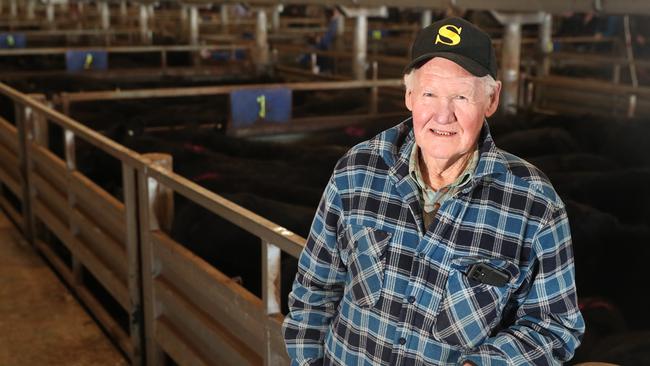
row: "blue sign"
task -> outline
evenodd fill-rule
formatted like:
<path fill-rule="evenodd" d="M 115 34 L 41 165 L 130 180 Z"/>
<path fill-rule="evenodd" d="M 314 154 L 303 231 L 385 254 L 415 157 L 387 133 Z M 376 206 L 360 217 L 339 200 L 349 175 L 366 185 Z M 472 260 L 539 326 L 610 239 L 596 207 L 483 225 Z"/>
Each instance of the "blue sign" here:
<path fill-rule="evenodd" d="M 106 70 L 108 67 L 108 55 L 106 51 L 88 51 L 79 50 L 75 51 L 66 51 L 66 67 L 67 71 L 72 72 L 91 70 Z"/>
<path fill-rule="evenodd" d="M 22 48 L 26 48 L 26 38 L 25 34 L 21 33 L 0 33 L 0 49 Z"/>
<path fill-rule="evenodd" d="M 273 89 L 259 89 L 237 90 L 230 93 L 231 115 L 231 126 L 236 128 L 249 126 L 257 122 L 284 123 L 288 122 L 291 118 L 292 98 L 292 91 L 287 88 L 275 88 Z"/>
<path fill-rule="evenodd" d="M 211 54 L 211 58 L 216 61 L 244 60 L 246 57 L 246 51 L 242 49 L 238 49 L 234 50 L 213 51 Z"/>

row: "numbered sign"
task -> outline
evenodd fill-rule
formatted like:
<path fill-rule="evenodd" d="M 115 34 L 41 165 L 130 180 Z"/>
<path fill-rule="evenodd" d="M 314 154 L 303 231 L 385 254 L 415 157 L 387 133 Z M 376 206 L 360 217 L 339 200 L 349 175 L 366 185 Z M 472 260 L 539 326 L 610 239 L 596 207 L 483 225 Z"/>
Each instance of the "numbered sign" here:
<path fill-rule="evenodd" d="M 108 56 L 106 51 L 89 51 L 78 50 L 74 51 L 66 51 L 66 69 L 70 72 L 75 72 L 89 70 L 106 70 L 108 67 Z"/>
<path fill-rule="evenodd" d="M 4 49 L 19 48 L 26 48 L 26 39 L 25 34 L 21 33 L 0 33 L 0 48 Z"/>
<path fill-rule="evenodd" d="M 231 108 L 232 126 L 236 128 L 248 126 L 257 122 L 282 123 L 288 122 L 291 118 L 292 96 L 291 90 L 287 88 L 279 88 L 275 89 L 261 89 L 239 90 L 231 92 L 230 96 Z"/>
<path fill-rule="evenodd" d="M 376 29 L 374 30 L 370 30 L 369 33 L 370 39 L 378 41 L 381 40 L 387 36 L 387 31 L 382 29 Z"/>

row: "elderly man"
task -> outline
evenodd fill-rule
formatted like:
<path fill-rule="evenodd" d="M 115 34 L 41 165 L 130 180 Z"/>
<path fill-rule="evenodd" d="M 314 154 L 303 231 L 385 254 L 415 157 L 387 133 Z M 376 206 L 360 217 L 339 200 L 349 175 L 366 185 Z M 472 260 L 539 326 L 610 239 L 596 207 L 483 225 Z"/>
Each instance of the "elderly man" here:
<path fill-rule="evenodd" d="M 585 329 L 577 304 L 570 233 L 565 207 L 545 175 L 529 163 L 495 147 L 485 120 L 497 110 L 501 85 L 496 79 L 496 60 L 489 36 L 461 18 L 448 18 L 435 23 L 421 31 L 412 47 L 412 60 L 407 67 L 405 102 L 413 117 L 352 148 L 336 165 L 315 217 L 290 297 L 290 310 L 283 327 L 287 349 L 294 365 L 503 365 L 558 364 L 571 358 Z"/>

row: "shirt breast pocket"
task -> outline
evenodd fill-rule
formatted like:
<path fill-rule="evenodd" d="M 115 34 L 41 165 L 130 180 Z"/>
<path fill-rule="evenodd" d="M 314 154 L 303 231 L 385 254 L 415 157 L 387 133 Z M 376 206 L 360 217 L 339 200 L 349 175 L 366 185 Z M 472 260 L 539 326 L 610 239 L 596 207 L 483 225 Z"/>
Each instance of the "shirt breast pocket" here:
<path fill-rule="evenodd" d="M 342 241 L 342 256 L 345 263 L 347 263 L 349 278 L 345 290 L 346 294 L 349 295 L 354 303 L 361 307 L 373 307 L 379 298 L 383 283 L 386 251 L 391 237 L 390 233 L 380 230 L 367 227 L 351 225 L 347 229 Z"/>
<path fill-rule="evenodd" d="M 485 340 L 499 323 L 504 308 L 517 282 L 519 275 L 519 268 L 510 260 L 478 257 L 460 257 L 452 260 L 451 267 L 447 281 L 445 293 L 441 303 L 440 310 L 432 327 L 432 332 L 435 338 L 448 344 L 471 348 L 478 346 Z M 478 264 L 482 264 L 508 277 L 504 286 L 497 286 L 481 283 L 472 279 L 467 276 L 472 266 Z"/>

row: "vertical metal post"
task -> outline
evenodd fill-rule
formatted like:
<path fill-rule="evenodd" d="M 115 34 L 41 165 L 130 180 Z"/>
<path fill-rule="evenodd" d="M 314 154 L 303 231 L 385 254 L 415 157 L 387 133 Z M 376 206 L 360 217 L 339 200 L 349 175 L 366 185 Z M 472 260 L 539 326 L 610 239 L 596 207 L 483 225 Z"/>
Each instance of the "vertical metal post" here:
<path fill-rule="evenodd" d="M 502 63 L 501 76 L 503 84 L 503 92 L 501 99 L 502 110 L 507 114 L 516 114 L 518 98 L 520 57 L 521 47 L 521 22 L 513 21 L 505 24 L 505 30 L 502 54 Z"/>
<path fill-rule="evenodd" d="M 625 37 L 626 53 L 629 69 L 632 87 L 638 88 L 638 79 L 635 60 L 633 47 L 632 42 L 630 26 L 629 15 L 625 15 L 623 18 L 624 22 L 624 33 Z M 630 94 L 629 97 L 628 109 L 627 114 L 628 118 L 634 117 L 636 109 L 637 103 L 637 94 Z"/>
<path fill-rule="evenodd" d="M 370 114 L 377 114 L 378 110 L 379 92 L 377 86 L 372 86 L 370 93 Z M 378 76 L 378 62 L 373 60 L 372 65 L 372 80 L 377 82 Z"/>
<path fill-rule="evenodd" d="M 35 19 L 35 10 L 36 0 L 28 0 L 26 12 L 27 18 L 28 20 L 32 20 Z"/>
<path fill-rule="evenodd" d="M 76 157 L 75 136 L 73 132 L 65 128 L 64 133 L 64 146 L 67 171 L 67 179 L 68 214 L 68 219 L 69 229 L 73 238 L 74 246 L 78 246 L 78 241 L 75 237 L 79 234 L 79 230 L 74 219 L 74 211 L 76 208 L 76 196 L 70 187 L 72 187 L 73 176 L 71 175 L 77 170 Z M 77 256 L 78 252 L 78 248 L 71 248 L 72 256 L 72 270 L 74 283 L 74 287 L 83 285 L 83 266 Z"/>
<path fill-rule="evenodd" d="M 189 43 L 193 45 L 199 44 L 199 17 L 198 8 L 195 4 L 189 7 L 189 18 L 190 22 L 189 37 Z"/>
<path fill-rule="evenodd" d="M 281 312 L 280 306 L 281 302 L 280 296 L 281 276 L 281 250 L 276 246 L 271 243 L 261 240 L 262 250 L 262 295 L 266 316 L 272 316 Z M 268 325 L 265 330 L 265 343 L 264 366 L 273 366 L 272 357 L 273 354 L 270 342 L 271 336 Z M 276 230 L 287 230 L 279 226 Z"/>
<path fill-rule="evenodd" d="M 100 9 L 101 22 L 101 26 L 103 30 L 108 30 L 110 27 L 110 12 L 109 5 L 107 1 L 103 1 L 98 5 Z"/>
<path fill-rule="evenodd" d="M 621 64 L 617 62 L 613 64 L 613 68 L 612 81 L 614 84 L 618 84 L 620 83 L 621 71 Z"/>
<path fill-rule="evenodd" d="M 179 39 L 186 40 L 186 36 L 188 32 L 188 9 L 187 5 L 181 4 L 179 10 L 180 22 L 180 26 L 178 29 L 178 35 Z"/>
<path fill-rule="evenodd" d="M 138 206 L 140 233 L 140 242 L 142 270 L 141 274 L 143 294 L 142 296 L 145 325 L 145 344 L 147 365 L 161 365 L 165 362 L 163 352 L 156 342 L 155 337 L 155 320 L 159 316 L 161 311 L 160 306 L 156 303 L 154 295 L 153 282 L 154 278 L 160 274 L 160 266 L 154 259 L 152 244 L 150 239 L 151 231 L 149 218 L 150 214 L 149 190 L 148 183 L 149 179 L 148 172 L 149 168 L 145 166 L 137 172 Z"/>
<path fill-rule="evenodd" d="M 256 41 L 257 57 L 256 64 L 258 73 L 264 73 L 267 69 L 269 62 L 269 48 L 268 41 L 267 22 L 267 18 L 265 9 L 258 9 L 257 13 L 256 36 Z"/>
<path fill-rule="evenodd" d="M 262 241 L 263 267 L 262 276 L 263 274 L 263 281 L 262 285 L 263 291 L 263 299 L 265 306 L 265 310 L 267 315 L 280 313 L 280 297 L 281 255 L 281 250 L 276 246 L 268 242 Z M 283 227 L 278 229 L 286 230 Z"/>
<path fill-rule="evenodd" d="M 10 4 L 9 11 L 11 19 L 17 19 L 18 15 L 18 9 L 17 0 L 10 0 L 9 6 Z"/>
<path fill-rule="evenodd" d="M 273 8 L 272 13 L 272 17 L 271 28 L 274 32 L 278 32 L 280 28 L 280 14 L 283 10 L 283 6 L 282 5 L 278 5 L 274 7 Z"/>
<path fill-rule="evenodd" d="M 34 245 L 34 220 L 31 201 L 31 194 L 30 190 L 31 184 L 30 178 L 31 174 L 31 169 L 29 149 L 29 125 L 28 120 L 31 110 L 27 107 L 17 104 L 15 106 L 15 123 L 18 130 L 19 146 L 19 151 L 20 181 L 22 189 L 22 197 L 21 197 L 23 233 L 28 242 Z"/>
<path fill-rule="evenodd" d="M 50 27 L 54 28 L 55 26 L 55 4 L 50 1 L 49 1 L 46 6 L 46 15 L 47 21 Z"/>
<path fill-rule="evenodd" d="M 540 53 L 542 56 L 542 58 L 538 72 L 538 76 L 544 76 L 549 75 L 550 71 L 551 63 L 550 55 L 553 51 L 552 30 L 552 14 L 548 13 L 542 14 L 541 22 L 539 28 L 539 43 Z"/>
<path fill-rule="evenodd" d="M 357 80 L 366 80 L 367 47 L 367 16 L 362 14 L 356 16 L 355 33 L 353 47 L 354 61 L 353 70 L 354 78 Z"/>
<path fill-rule="evenodd" d="M 127 1 L 125 0 L 121 0 L 120 3 L 120 15 L 121 21 L 124 25 L 125 24 L 128 22 L 128 12 Z"/>
<path fill-rule="evenodd" d="M 125 212 L 127 256 L 127 263 L 128 276 L 127 280 L 130 300 L 129 322 L 131 342 L 133 349 L 131 365 L 143 365 L 143 328 L 142 305 L 140 256 L 138 212 L 138 203 L 136 179 L 136 173 L 134 168 L 122 161 L 122 170 Z"/>
<path fill-rule="evenodd" d="M 229 24 L 229 6 L 226 4 L 221 4 L 220 13 L 221 26 L 222 32 L 226 33 L 228 32 Z"/>
<path fill-rule="evenodd" d="M 101 26 L 102 30 L 106 32 L 104 35 L 104 39 L 106 46 L 110 45 L 111 39 L 111 35 L 107 33 L 110 28 L 110 10 L 109 5 L 107 1 L 103 1 L 98 4 L 100 11 Z"/>
<path fill-rule="evenodd" d="M 150 210 L 149 214 L 150 222 L 149 226 L 151 230 L 160 230 L 170 232 L 173 222 L 173 208 L 174 204 L 173 195 L 173 191 L 157 182 L 157 181 L 149 177 L 148 188 Z M 173 171 L 173 162 L 172 155 L 161 153 L 149 153 L 142 155 L 150 161 L 152 165 L 169 171 Z"/>
<path fill-rule="evenodd" d="M 140 4 L 139 13 L 139 19 L 140 31 L 141 39 L 143 43 L 147 44 L 151 43 L 151 35 L 149 29 L 148 18 L 149 18 L 146 4 Z"/>
<path fill-rule="evenodd" d="M 49 144 L 48 136 L 49 136 L 47 119 L 42 114 L 38 114 L 32 113 L 30 119 L 31 123 L 30 124 L 34 142 L 42 146 L 47 148 Z M 30 97 L 44 104 L 47 104 L 51 107 L 48 103 L 46 98 L 44 94 L 30 94 Z"/>
<path fill-rule="evenodd" d="M 312 73 L 315 74 L 319 74 L 320 71 L 317 62 L 317 57 L 316 53 L 312 53 L 314 52 L 310 53 L 310 68 Z"/>
<path fill-rule="evenodd" d="M 429 8 L 429 10 L 423 10 L 421 14 L 421 25 L 423 29 L 432 23 L 432 12 Z"/>
<path fill-rule="evenodd" d="M 339 13 L 337 16 L 336 40 L 336 44 L 337 50 L 341 51 L 345 50 L 345 42 L 344 38 L 345 30 L 345 19 L 346 19 L 344 14 Z"/>

